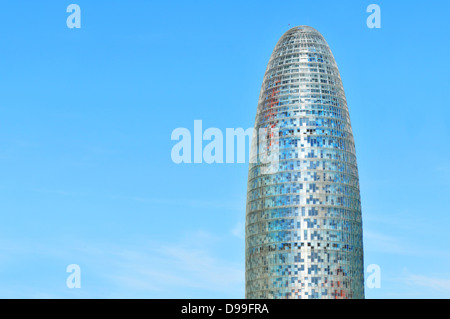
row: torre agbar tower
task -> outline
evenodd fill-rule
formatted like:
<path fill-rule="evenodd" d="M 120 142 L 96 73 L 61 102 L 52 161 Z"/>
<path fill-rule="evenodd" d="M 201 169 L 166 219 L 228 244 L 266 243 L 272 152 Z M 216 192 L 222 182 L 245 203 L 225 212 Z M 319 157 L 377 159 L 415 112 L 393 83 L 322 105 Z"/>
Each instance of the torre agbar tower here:
<path fill-rule="evenodd" d="M 258 160 L 250 163 L 249 169 L 246 216 L 246 298 L 255 299 L 287 298 L 291 299 L 332 298 L 364 298 L 364 275 L 361 207 L 357 163 L 350 119 L 341 78 L 333 55 L 323 36 L 312 27 L 300 26 L 288 30 L 278 42 L 272 54 L 265 73 L 256 114 L 255 130 L 270 129 L 277 139 L 267 145 L 277 145 L 278 159 L 275 170 L 267 172 L 264 167 L 269 164 L 260 160 L 261 146 L 252 146 L 253 153 L 258 155 Z"/>

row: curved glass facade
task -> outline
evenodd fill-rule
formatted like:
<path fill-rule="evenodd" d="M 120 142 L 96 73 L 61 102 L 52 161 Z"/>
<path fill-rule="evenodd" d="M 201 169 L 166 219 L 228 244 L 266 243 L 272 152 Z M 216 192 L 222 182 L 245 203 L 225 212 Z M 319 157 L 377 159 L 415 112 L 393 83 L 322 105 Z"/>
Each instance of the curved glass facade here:
<path fill-rule="evenodd" d="M 330 48 L 321 34 L 311 27 L 302 26 L 291 29 L 284 34 L 275 47 L 266 70 L 261 90 L 255 123 L 255 130 L 271 130 L 273 142 L 268 143 L 268 149 L 277 144 L 278 159 L 275 170 L 266 170 L 267 162 L 258 159 L 249 168 L 246 221 L 246 298 L 364 298 L 364 276 L 361 209 L 358 173 L 354 142 L 346 100 L 340 75 Z M 262 147 L 253 145 L 253 153 L 260 155 Z"/>

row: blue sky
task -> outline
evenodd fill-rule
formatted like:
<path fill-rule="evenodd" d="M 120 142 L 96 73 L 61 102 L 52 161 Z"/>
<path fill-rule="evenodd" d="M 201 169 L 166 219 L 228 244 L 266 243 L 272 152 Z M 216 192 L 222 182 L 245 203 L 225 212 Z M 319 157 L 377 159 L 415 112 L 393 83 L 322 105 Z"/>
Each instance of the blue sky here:
<path fill-rule="evenodd" d="M 366 289 L 366 298 L 450 298 L 450 260 L 449 237 L 450 177 L 449 40 L 449 1 L 289 1 L 76 1 L 81 8 L 81 29 L 67 29 L 66 22 L 68 1 L 5 1 L 0 12 L 0 217 L 0 298 L 244 298 L 244 225 L 247 164 L 174 164 L 171 159 L 171 131 L 182 126 L 192 130 L 195 119 L 203 120 L 203 128 L 247 128 L 253 126 L 259 92 L 267 62 L 278 39 L 291 25 L 311 25 L 323 34 L 332 49 L 341 72 L 354 131 L 359 166 L 364 226 L 365 264 L 381 265 L 381 289 Z M 382 29 L 368 29 L 366 7 L 373 2 L 381 6 Z M 81 289 L 68 289 L 66 268 L 70 263 L 81 266 Z"/>

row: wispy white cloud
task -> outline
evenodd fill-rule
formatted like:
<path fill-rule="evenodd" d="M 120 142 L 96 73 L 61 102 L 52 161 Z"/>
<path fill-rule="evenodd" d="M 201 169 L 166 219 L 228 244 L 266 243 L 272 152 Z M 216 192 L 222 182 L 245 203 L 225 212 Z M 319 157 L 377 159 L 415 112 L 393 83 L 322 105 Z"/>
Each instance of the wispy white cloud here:
<path fill-rule="evenodd" d="M 400 281 L 410 287 L 416 287 L 424 289 L 428 289 L 427 288 L 436 293 L 444 298 L 448 298 L 450 295 L 450 278 L 448 275 L 439 277 L 435 276 L 423 275 L 419 275 L 410 273 L 405 268 L 404 272 L 404 276 L 400 278 Z"/>
<path fill-rule="evenodd" d="M 190 199 L 180 198 L 170 198 L 134 196 L 110 195 L 89 194 L 81 192 L 77 192 L 61 189 L 32 188 L 31 191 L 41 193 L 65 196 L 81 196 L 104 197 L 108 197 L 108 199 L 126 201 L 138 202 L 144 204 L 161 205 L 178 206 L 196 208 L 221 209 L 227 209 L 241 212 L 246 203 L 241 200 L 225 200 L 221 199 L 215 200 Z"/>
<path fill-rule="evenodd" d="M 48 194 L 54 195 L 69 196 L 86 196 L 87 194 L 85 193 L 69 191 L 64 190 L 52 189 L 39 188 L 35 188 L 31 190 L 34 192 Z"/>
<path fill-rule="evenodd" d="M 164 297 L 177 296 L 188 297 L 185 290 L 194 289 L 202 292 L 203 296 L 207 297 L 209 293 L 213 292 L 221 294 L 239 296 L 239 292 L 243 287 L 244 274 L 241 264 L 218 257 L 212 252 L 206 249 L 197 247 L 189 247 L 181 243 L 162 243 L 158 245 L 148 243 L 143 250 L 136 250 L 136 247 L 110 247 L 109 251 L 104 251 L 105 260 L 109 260 L 108 265 L 109 270 L 102 275 L 114 284 L 131 290 L 151 291 Z"/>
<path fill-rule="evenodd" d="M 111 243 L 99 242 L 86 242 L 56 243 L 49 248 L 45 244 L 27 242 L 15 244 L 15 249 L 0 250 L 9 260 L 10 266 L 14 268 L 14 261 L 22 265 L 27 264 L 27 260 L 31 254 L 54 268 L 54 263 L 63 265 L 68 262 L 79 264 L 82 272 L 82 287 L 75 297 L 90 298 L 200 298 L 219 297 L 242 298 L 244 289 L 244 271 L 242 262 L 222 257 L 216 250 L 221 239 L 201 230 L 180 241 L 156 241 L 139 238 L 132 241 Z M 65 269 L 61 267 L 61 272 L 53 274 L 48 272 L 44 275 L 51 279 L 43 278 L 44 283 L 60 277 L 62 289 L 56 291 L 44 286 L 25 285 L 11 286 L 0 279 L 1 297 L 33 298 L 46 295 L 58 298 L 73 298 L 74 292 L 64 288 Z M 16 278 L 21 282 L 27 282 L 21 278 Z"/>
<path fill-rule="evenodd" d="M 374 251 L 389 253 L 404 253 L 408 251 L 399 238 L 389 235 L 378 232 L 368 230 L 364 230 L 364 244 L 370 249 Z"/>
<path fill-rule="evenodd" d="M 399 236 L 393 236 L 393 235 L 380 232 L 376 232 L 369 230 L 364 230 L 364 248 L 373 252 L 378 252 L 390 254 L 414 256 L 425 257 L 450 258 L 450 251 L 441 249 L 431 248 L 427 246 L 423 246 L 407 238 Z"/>
<path fill-rule="evenodd" d="M 238 238 L 243 239 L 245 236 L 245 224 L 246 223 L 238 221 L 240 222 L 237 222 L 231 231 L 234 236 Z"/>
<path fill-rule="evenodd" d="M 412 285 L 427 287 L 437 291 L 450 293 L 450 281 L 449 279 L 437 278 L 433 277 L 416 275 L 410 274 L 409 276 L 404 279 L 405 283 Z"/>
<path fill-rule="evenodd" d="M 173 206 L 185 206 L 195 208 L 214 208 L 219 209 L 223 208 L 241 211 L 243 206 L 245 208 L 245 202 L 243 205 L 241 201 L 235 200 L 236 201 L 231 200 L 227 201 L 222 199 L 218 200 L 187 199 L 179 198 L 180 199 L 172 198 L 157 198 L 139 197 L 135 196 L 131 197 L 123 196 L 114 196 L 111 198 L 117 199 L 133 201 L 144 203 L 153 204 L 161 204 Z"/>

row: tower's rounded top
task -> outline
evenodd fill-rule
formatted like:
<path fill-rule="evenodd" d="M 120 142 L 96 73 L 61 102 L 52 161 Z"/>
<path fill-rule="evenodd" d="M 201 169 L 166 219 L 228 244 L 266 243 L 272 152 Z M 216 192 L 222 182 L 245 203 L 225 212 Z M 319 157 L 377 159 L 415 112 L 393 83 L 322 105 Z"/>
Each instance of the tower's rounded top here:
<path fill-rule="evenodd" d="M 297 26 L 290 29 L 292 30 L 293 29 L 307 31 L 313 31 L 318 32 L 315 28 L 305 25 L 299 25 L 301 26 Z"/>
<path fill-rule="evenodd" d="M 321 36 L 320 32 L 318 31 L 314 28 L 309 26 L 303 25 L 299 26 L 297 26 L 290 29 L 286 32 L 285 31 L 285 35 L 296 33 L 301 33 L 316 34 Z"/>
<path fill-rule="evenodd" d="M 302 26 L 297 26 L 292 28 L 285 32 L 278 42 L 275 50 L 276 50 L 282 47 L 288 46 L 293 43 L 310 43 L 310 44 L 314 43 L 320 45 L 324 45 L 328 51 L 329 49 L 328 45 L 321 33 L 312 27 L 304 25 L 300 25 Z"/>

